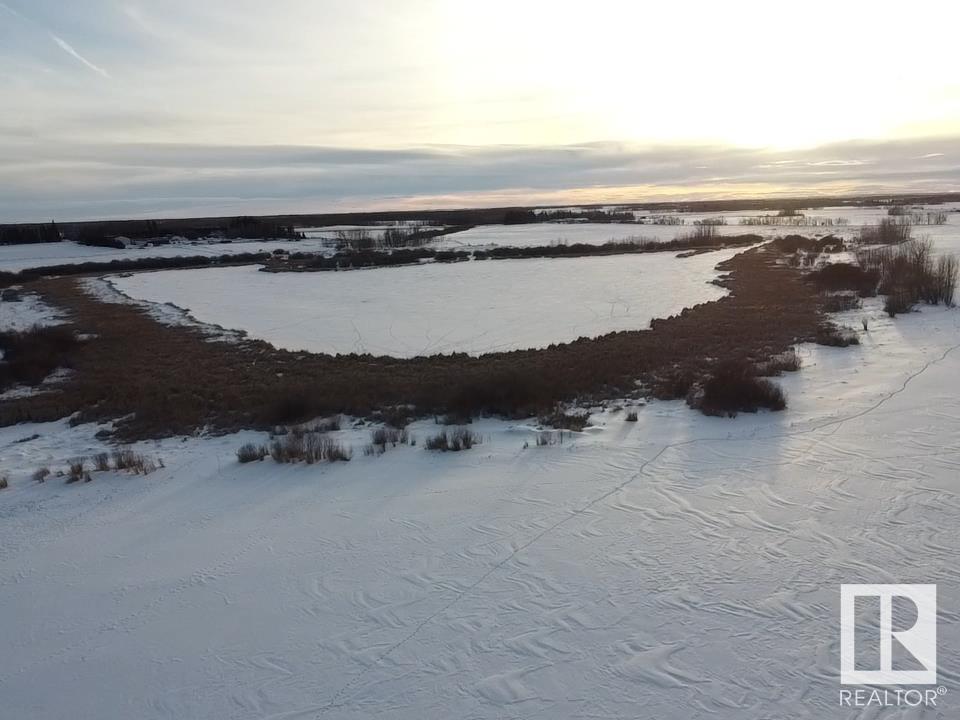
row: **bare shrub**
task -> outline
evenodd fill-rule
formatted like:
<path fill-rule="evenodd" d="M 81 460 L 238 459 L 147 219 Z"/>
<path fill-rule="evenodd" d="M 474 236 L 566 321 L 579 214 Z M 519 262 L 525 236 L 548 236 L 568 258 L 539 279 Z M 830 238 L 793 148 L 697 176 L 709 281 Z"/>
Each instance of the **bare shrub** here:
<path fill-rule="evenodd" d="M 375 446 L 381 453 L 385 452 L 387 445 L 395 447 L 399 444 L 407 444 L 409 437 L 408 432 L 405 428 L 399 429 L 392 427 L 381 427 L 371 431 L 371 444 Z"/>
<path fill-rule="evenodd" d="M 914 303 L 911 299 L 909 294 L 900 290 L 892 292 L 886 296 L 884 304 L 884 311 L 892 318 L 899 314 L 912 312 L 914 308 Z"/>
<path fill-rule="evenodd" d="M 274 439 L 269 449 L 269 453 L 274 460 L 279 463 L 288 463 L 303 462 L 310 464 L 322 461 L 333 462 L 350 460 L 353 454 L 350 450 L 323 433 L 301 432 L 292 431 L 283 440 Z"/>
<path fill-rule="evenodd" d="M 43 467 L 36 470 L 32 475 L 32 479 L 36 482 L 41 483 L 45 482 L 46 478 L 52 473 L 48 467 Z"/>
<path fill-rule="evenodd" d="M 860 231 L 859 240 L 860 244 L 877 245 L 895 245 L 909 241 L 912 236 L 912 223 L 909 217 L 883 218 L 877 225 L 864 226 Z"/>
<path fill-rule="evenodd" d="M 833 253 L 843 251 L 845 242 L 841 238 L 831 235 L 818 239 L 795 234 L 775 238 L 770 245 L 783 253 L 789 255 L 800 253 L 806 253 L 815 257 L 823 253 Z"/>
<path fill-rule="evenodd" d="M 654 398 L 662 400 L 685 399 L 690 393 L 695 381 L 693 375 L 688 371 L 675 368 L 669 370 L 657 377 L 652 385 L 651 392 Z"/>
<path fill-rule="evenodd" d="M 320 433 L 337 431 L 341 430 L 342 420 L 341 416 L 337 415 L 335 417 L 320 421 L 311 426 L 308 430 L 310 432 Z"/>
<path fill-rule="evenodd" d="M 783 410 L 786 406 L 786 398 L 781 388 L 772 382 L 755 376 L 753 367 L 747 360 L 731 360 L 719 365 L 704 384 L 699 406 L 703 413 L 709 415 L 734 417 L 740 412 L 755 412 L 762 407 L 775 411 Z"/>
<path fill-rule="evenodd" d="M 565 440 L 569 437 L 570 433 L 563 430 L 555 431 L 539 431 L 535 439 L 536 447 L 556 446 L 564 444 Z"/>
<path fill-rule="evenodd" d="M 427 450 L 456 452 L 470 449 L 475 445 L 481 442 L 480 437 L 469 428 L 465 427 L 458 427 L 451 431 L 444 430 L 436 435 L 428 437 L 425 442 L 425 446 Z"/>
<path fill-rule="evenodd" d="M 934 295 L 937 301 L 951 307 L 955 304 L 954 300 L 959 268 L 957 256 L 952 255 L 939 256 L 934 273 L 933 283 L 935 290 Z"/>
<path fill-rule="evenodd" d="M 928 239 L 908 241 L 895 248 L 879 248 L 858 253 L 858 262 L 863 266 L 878 272 L 880 277 L 879 292 L 887 296 L 884 308 L 891 317 L 904 312 L 909 312 L 916 303 L 921 302 L 933 305 L 940 304 L 953 305 L 959 265 L 954 255 L 941 256 L 934 260 L 932 242 Z"/>
<path fill-rule="evenodd" d="M 79 343 L 73 331 L 63 326 L 42 327 L 37 326 L 21 332 L 0 332 L 0 348 L 3 352 L 4 363 L 0 363 L 0 391 L 17 383 L 36 385 L 40 383 L 52 372 L 59 367 L 71 367 L 76 349 Z"/>
<path fill-rule="evenodd" d="M 410 423 L 414 416 L 414 407 L 407 405 L 401 405 L 385 408 L 374 414 L 374 419 L 378 420 L 394 428 L 401 428 L 405 427 Z"/>
<path fill-rule="evenodd" d="M 157 469 L 156 463 L 152 460 L 141 454 L 137 453 L 129 448 L 122 448 L 112 452 L 113 467 L 117 470 L 130 472 L 137 474 L 148 475 Z"/>
<path fill-rule="evenodd" d="M 86 469 L 86 458 L 78 458 L 68 463 L 68 474 L 66 482 L 68 484 L 76 483 L 82 480 L 89 482 L 91 477 Z"/>
<path fill-rule="evenodd" d="M 329 442 L 325 452 L 325 459 L 329 462 L 348 462 L 352 457 L 352 450 L 348 447 L 327 438 Z"/>
<path fill-rule="evenodd" d="M 136 464 L 137 456 L 135 452 L 128 448 L 122 448 L 112 452 L 113 465 L 116 470 L 126 470 L 133 469 Z"/>
<path fill-rule="evenodd" d="M 832 323 L 825 323 L 818 328 L 815 338 L 815 342 L 821 345 L 835 347 L 846 347 L 852 345 L 859 345 L 859 338 L 853 329 L 849 328 L 841 328 Z"/>
<path fill-rule="evenodd" d="M 263 460 L 269 453 L 268 449 L 264 446 L 251 443 L 246 443 L 239 448 L 236 452 L 239 463 L 259 462 Z"/>
<path fill-rule="evenodd" d="M 862 301 L 856 294 L 846 293 L 830 294 L 824 299 L 823 306 L 823 312 L 830 313 L 845 312 L 862 308 Z"/>
<path fill-rule="evenodd" d="M 638 422 L 638 413 L 635 411 L 631 411 L 626 415 L 625 420 L 627 422 Z"/>
<path fill-rule="evenodd" d="M 856 265 L 848 263 L 830 263 L 819 269 L 811 272 L 807 276 L 808 281 L 813 282 L 820 292 L 855 291 L 862 297 L 870 297 L 876 295 L 880 274 L 879 269 L 871 267 L 865 267 L 861 264 Z"/>
<path fill-rule="evenodd" d="M 426 437 L 425 446 L 426 450 L 439 451 L 445 451 L 449 450 L 449 438 L 446 429 L 435 435 Z"/>
<path fill-rule="evenodd" d="M 784 372 L 794 372 L 799 370 L 802 365 L 802 361 L 795 349 L 791 348 L 783 353 L 775 356 L 764 362 L 756 364 L 754 372 L 757 375 L 766 377 L 779 376 Z"/>
<path fill-rule="evenodd" d="M 110 471 L 110 455 L 106 452 L 97 453 L 93 458 L 94 469 L 101 472 Z"/>
<path fill-rule="evenodd" d="M 561 408 L 557 407 L 550 413 L 539 418 L 541 424 L 550 426 L 555 428 L 575 431 L 579 432 L 589 425 L 590 414 L 588 412 L 576 413 L 570 413 L 566 412 Z"/>
<path fill-rule="evenodd" d="M 720 235 L 716 224 L 706 223 L 701 222 L 696 224 L 692 231 L 681 235 L 677 239 L 678 241 L 689 242 L 707 242 L 716 240 Z"/>

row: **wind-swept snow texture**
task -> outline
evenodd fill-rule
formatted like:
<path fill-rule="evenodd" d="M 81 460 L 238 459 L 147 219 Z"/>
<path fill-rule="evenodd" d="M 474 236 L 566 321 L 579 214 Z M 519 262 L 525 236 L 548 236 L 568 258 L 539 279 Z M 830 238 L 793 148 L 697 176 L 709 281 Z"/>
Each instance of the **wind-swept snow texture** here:
<path fill-rule="evenodd" d="M 333 466 L 238 465 L 232 451 L 256 434 L 144 444 L 139 449 L 164 458 L 167 467 L 145 478 L 97 474 L 92 483 L 66 486 L 59 477 L 34 485 L 27 476 L 38 464 L 61 466 L 68 453 L 89 454 L 99 447 L 94 427 L 24 426 L 0 430 L 0 462 L 11 477 L 11 488 L 0 492 L 0 697 L 3 717 L 52 720 L 334 718 L 654 718 L 658 720 L 804 718 L 956 717 L 960 708 L 960 640 L 957 535 L 960 524 L 960 410 L 960 311 L 931 309 L 890 320 L 870 301 L 870 327 L 859 348 L 801 348 L 806 367 L 782 380 L 792 400 L 789 411 L 728 420 L 698 416 L 677 401 L 641 407 L 637 424 L 623 421 L 624 412 L 596 415 L 597 426 L 561 446 L 536 448 L 529 424 L 486 421 L 473 426 L 486 440 L 470 452 L 434 455 L 421 448 L 432 421 L 413 427 L 421 443 Z M 860 713 L 839 705 L 839 611 L 840 583 L 937 583 L 940 592 L 939 679 L 949 692 L 925 713 Z"/>
<path fill-rule="evenodd" d="M 679 259 L 670 253 L 577 258 L 481 261 L 335 272 L 265 274 L 254 267 L 216 268 L 136 274 L 110 279 L 115 288 L 137 300 L 179 305 L 200 322 L 240 330 L 285 349 L 333 353 L 365 353 L 403 357 L 454 352 L 478 353 L 540 347 L 621 330 L 645 329 L 653 318 L 668 317 L 689 306 L 718 299 L 727 292 L 708 281 L 720 276 L 715 265 L 743 250 L 731 249 Z"/>

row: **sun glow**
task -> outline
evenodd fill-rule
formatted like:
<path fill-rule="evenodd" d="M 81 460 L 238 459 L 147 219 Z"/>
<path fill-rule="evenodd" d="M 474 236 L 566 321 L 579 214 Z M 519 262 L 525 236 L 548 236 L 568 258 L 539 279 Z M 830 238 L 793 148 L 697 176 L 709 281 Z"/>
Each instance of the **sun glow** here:
<path fill-rule="evenodd" d="M 706 142 L 758 147 L 799 148 L 844 139 L 901 136 L 923 126 L 932 134 L 960 128 L 960 86 L 953 73 L 951 30 L 960 20 L 956 3 L 935 4 L 937 16 L 905 28 L 901 12 L 888 12 L 882 3 L 813 1 L 791 14 L 781 4 L 747 1 L 718 3 L 680 2 L 656 4 L 616 0 L 598 0 L 591 4 L 494 0 L 482 4 L 452 3 L 443 23 L 447 27 L 443 73 L 447 91 L 463 103 L 464 115 L 476 111 L 480 99 L 509 98 L 523 109 L 510 123 L 473 127 L 485 141 L 579 142 L 588 139 L 615 139 L 642 142 Z"/>

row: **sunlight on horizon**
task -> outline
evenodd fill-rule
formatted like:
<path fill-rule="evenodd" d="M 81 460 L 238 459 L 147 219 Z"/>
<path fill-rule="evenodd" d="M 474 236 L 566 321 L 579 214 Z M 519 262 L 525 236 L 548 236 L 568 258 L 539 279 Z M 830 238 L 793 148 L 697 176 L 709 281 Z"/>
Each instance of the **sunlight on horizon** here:
<path fill-rule="evenodd" d="M 472 205 L 484 197 L 601 194 L 623 188 L 654 188 L 659 196 L 680 189 L 738 195 L 747 187 L 783 192 L 833 187 L 897 189 L 909 182 L 944 190 L 956 188 L 954 141 L 960 136 L 960 80 L 954 72 L 955 28 L 960 27 L 960 3 L 918 0 L 908 12 L 889 3 L 814 0 L 791 12 L 777 4 L 752 0 L 712 3 L 683 0 L 661 4 L 608 0 L 590 2 L 423 0 L 372 0 L 352 6 L 329 0 L 277 0 L 268 7 L 253 0 L 108 1 L 0 0 L 0 92 L 8 100 L 0 125 L 0 213 L 10 217 L 45 217 L 58 208 L 80 206 L 111 216 L 230 207 L 366 207 L 448 197 Z M 768 164 L 810 148 L 812 156 L 800 174 L 770 173 Z M 900 140 L 923 145 L 923 151 L 898 150 Z M 915 167 L 917 158 L 929 153 L 942 159 Z M 873 178 L 854 171 L 871 165 Z"/>
<path fill-rule="evenodd" d="M 954 72 L 953 31 L 960 19 L 957 3 L 934 3 L 935 14 L 925 17 L 888 12 L 878 3 L 813 1 L 784 20 L 784 10 L 767 2 L 701 3 L 688 0 L 658 6 L 626 0 L 598 0 L 586 14 L 576 3 L 490 1 L 481 5 L 451 3 L 444 28 L 471 28 L 465 37 L 445 32 L 450 61 L 445 70 L 449 91 L 471 98 L 488 91 L 513 92 L 522 104 L 524 88 L 533 89 L 549 130 L 539 129 L 541 139 L 564 143 L 595 139 L 614 139 L 644 143 L 713 143 L 792 150 L 842 140 L 942 135 L 960 129 L 960 85 Z M 523 124 L 521 120 L 508 130 L 497 127 L 481 130 L 484 140 L 498 143 Z"/>

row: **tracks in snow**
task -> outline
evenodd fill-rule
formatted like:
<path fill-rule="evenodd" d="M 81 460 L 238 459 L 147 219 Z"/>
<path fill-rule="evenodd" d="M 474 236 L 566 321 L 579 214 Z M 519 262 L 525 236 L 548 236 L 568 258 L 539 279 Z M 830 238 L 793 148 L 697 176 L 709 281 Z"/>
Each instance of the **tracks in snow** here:
<path fill-rule="evenodd" d="M 730 438 L 702 437 L 664 445 L 651 457 L 643 462 L 635 473 L 623 482 L 596 496 L 580 507 L 538 532 L 481 575 L 478 579 L 460 591 L 449 601 L 421 621 L 405 636 L 391 645 L 351 680 L 336 691 L 326 705 L 321 708 L 315 717 L 321 717 L 333 710 L 345 706 L 345 696 L 385 660 L 413 639 L 435 619 L 456 605 L 484 584 L 490 577 L 543 538 L 572 520 L 581 517 L 600 503 L 624 490 L 638 479 L 667 452 L 704 443 L 720 443 L 743 440 L 744 438 Z M 949 347 L 938 356 L 924 363 L 922 367 L 907 376 L 900 386 L 863 410 L 844 417 L 824 421 L 807 428 L 761 436 L 755 439 L 769 440 L 791 438 L 817 433 L 823 430 L 832 429 L 831 436 L 846 423 L 868 416 L 905 391 L 912 382 L 960 348 L 960 342 Z M 802 452 L 805 456 L 822 443 L 825 438 L 817 438 Z"/>

